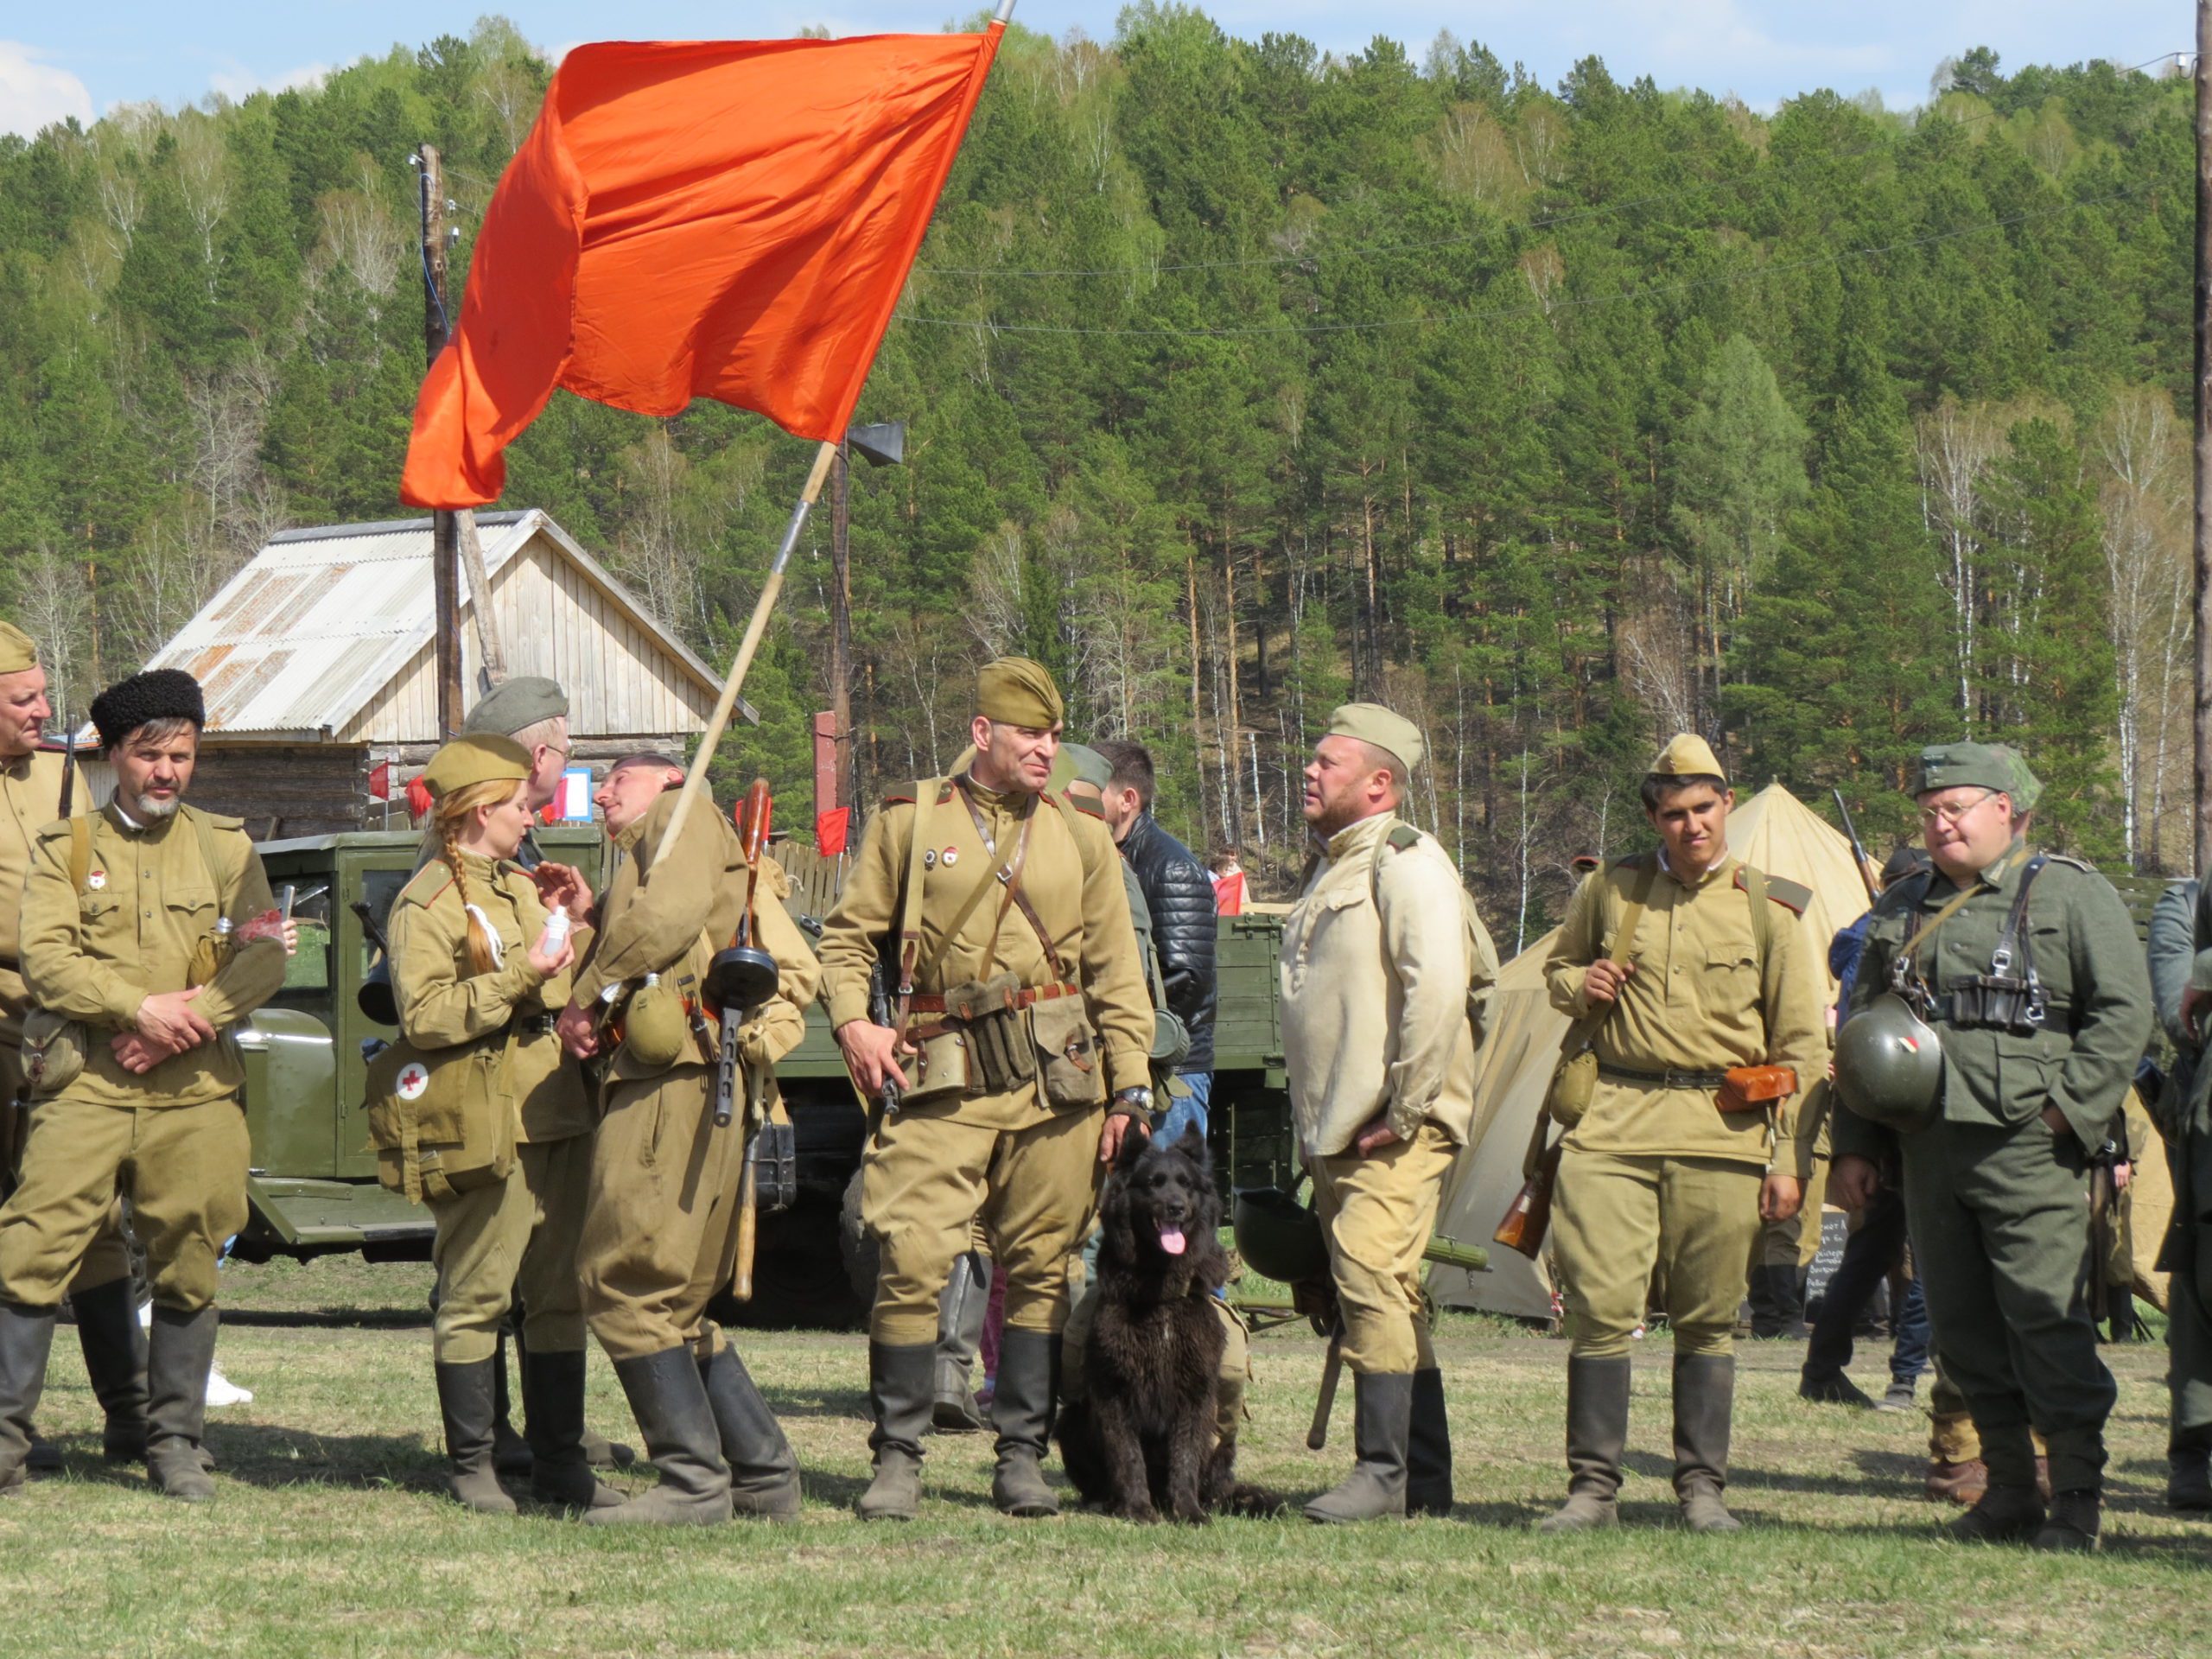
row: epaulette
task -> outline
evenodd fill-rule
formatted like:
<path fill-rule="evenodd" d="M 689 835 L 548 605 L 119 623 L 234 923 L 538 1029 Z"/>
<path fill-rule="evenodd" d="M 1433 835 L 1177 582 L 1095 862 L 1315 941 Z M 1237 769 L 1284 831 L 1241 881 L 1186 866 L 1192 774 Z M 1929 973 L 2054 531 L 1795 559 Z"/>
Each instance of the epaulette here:
<path fill-rule="evenodd" d="M 1768 898 L 1802 918 L 1815 895 L 1811 889 L 1799 883 L 1773 874 L 1765 874 Z M 1749 887 L 1744 868 L 1739 867 L 1734 877 L 1737 889 L 1749 893 Z"/>
<path fill-rule="evenodd" d="M 1075 810 L 1087 817 L 1103 822 L 1103 802 L 1090 798 L 1079 798 L 1068 791 L 1061 791 L 1061 798 Z"/>
<path fill-rule="evenodd" d="M 1611 861 L 1605 867 L 1609 871 L 1626 873 L 1639 870 L 1646 860 L 1656 855 L 1649 854 L 1630 854 Z"/>
<path fill-rule="evenodd" d="M 403 887 L 397 898 L 425 907 L 453 882 L 453 871 L 442 860 L 435 859 L 423 866 Z"/>
<path fill-rule="evenodd" d="M 2048 862 L 2070 866 L 2087 874 L 2101 874 L 2093 864 L 2072 855 L 2055 853 L 2044 854 Z"/>
<path fill-rule="evenodd" d="M 900 804 L 912 804 L 917 798 L 911 788 L 907 791 L 889 793 L 883 797 L 881 802 L 882 806 L 887 807 Z"/>
<path fill-rule="evenodd" d="M 199 814 L 211 828 L 220 830 L 244 833 L 245 830 L 245 823 L 243 817 L 203 812 Z"/>
<path fill-rule="evenodd" d="M 1402 853 L 1409 850 L 1419 844 L 1421 833 L 1412 825 L 1401 823 L 1393 826 L 1386 837 L 1387 844 L 1395 850 Z"/>

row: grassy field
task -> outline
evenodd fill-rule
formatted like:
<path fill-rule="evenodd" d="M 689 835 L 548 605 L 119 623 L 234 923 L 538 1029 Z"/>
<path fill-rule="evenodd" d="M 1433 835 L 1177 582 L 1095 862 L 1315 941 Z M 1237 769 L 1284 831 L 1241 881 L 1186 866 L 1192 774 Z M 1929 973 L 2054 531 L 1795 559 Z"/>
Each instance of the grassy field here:
<path fill-rule="evenodd" d="M 1670 1525 L 1664 1338 L 1638 1374 L 1624 1528 L 1611 1535 L 1553 1540 L 1529 1529 L 1559 1495 L 1565 1344 L 1459 1315 L 1441 1329 L 1458 1453 L 1459 1508 L 1452 1520 L 1324 1530 L 1294 1518 L 1148 1529 L 1077 1515 L 1039 1523 L 1002 1520 L 988 1505 L 989 1447 L 976 1435 L 933 1441 L 923 1520 L 864 1529 L 848 1511 L 866 1473 L 863 1348 L 856 1336 L 755 1335 L 746 1355 L 800 1453 L 810 1503 L 802 1526 L 671 1532 L 588 1529 L 546 1515 L 479 1520 L 440 1497 L 423 1268 L 327 1262 L 228 1268 L 220 1364 L 257 1399 L 212 1415 L 220 1497 L 197 1510 L 166 1501 L 97 1458 L 97 1413 L 66 1327 L 40 1421 L 69 1453 L 69 1469 L 0 1507 L 0 1654 L 504 1655 L 789 1654 L 2173 1655 L 2212 1653 L 2212 1531 L 2163 1512 L 2164 1352 L 2144 1346 L 2113 1352 L 2121 1381 L 2106 1554 L 2070 1560 L 1936 1542 L 1942 1511 L 1918 1497 L 1924 1429 L 1919 1419 L 1804 1406 L 1793 1397 L 1801 1345 L 1746 1344 L 1731 1497 L 1749 1527 L 1733 1539 L 1693 1538 Z M 1325 1453 L 1304 1448 L 1321 1346 L 1300 1327 L 1258 1338 L 1246 1476 L 1300 1497 L 1332 1484 L 1349 1459 L 1350 1386 Z M 594 1358 L 591 1420 L 608 1433 L 633 1438 L 613 1373 Z"/>

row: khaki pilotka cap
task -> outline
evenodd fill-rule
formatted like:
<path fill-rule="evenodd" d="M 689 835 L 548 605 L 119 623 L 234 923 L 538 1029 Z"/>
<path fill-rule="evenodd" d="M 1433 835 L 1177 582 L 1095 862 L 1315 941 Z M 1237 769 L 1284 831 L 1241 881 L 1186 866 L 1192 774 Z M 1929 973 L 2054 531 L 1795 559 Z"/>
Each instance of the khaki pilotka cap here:
<path fill-rule="evenodd" d="M 1646 774 L 1649 777 L 1718 777 L 1726 783 L 1729 776 L 1707 741 L 1694 734 L 1683 733 L 1673 736 L 1655 759 Z"/>
<path fill-rule="evenodd" d="M 1420 766 L 1427 752 L 1420 729 L 1412 722 L 1382 705 L 1371 702 L 1354 702 L 1339 706 L 1332 712 L 1325 735 L 1351 738 L 1383 751 L 1395 759 L 1408 774 Z"/>
<path fill-rule="evenodd" d="M 2024 814 L 2032 810 L 2043 787 L 2018 751 L 2009 746 L 1964 741 L 1924 747 L 1908 781 L 1905 792 L 1913 796 L 1957 787 L 1981 787 L 2004 793 L 2012 798 L 2016 813 Z"/>
<path fill-rule="evenodd" d="M 1077 743 L 1063 743 L 1058 753 L 1066 761 L 1069 773 L 1068 782 L 1084 784 L 1101 792 L 1111 781 L 1112 766 L 1103 754 L 1089 746 Z"/>
<path fill-rule="evenodd" d="M 507 737 L 549 719 L 569 715 L 569 698 L 557 682 L 543 677 L 518 677 L 503 681 L 487 692 L 467 715 L 461 728 L 463 734 L 488 734 Z"/>
<path fill-rule="evenodd" d="M 435 753 L 421 777 L 434 798 L 440 798 L 474 785 L 495 782 L 521 783 L 531 773 L 531 753 L 506 735 L 483 734 L 465 735 L 448 742 Z"/>
<path fill-rule="evenodd" d="M 30 636 L 11 624 L 0 620 L 0 674 L 10 674 L 29 671 L 38 665 L 36 645 Z"/>
<path fill-rule="evenodd" d="M 976 711 L 993 721 L 1031 729 L 1046 730 L 1059 724 L 1065 716 L 1063 697 L 1048 671 L 1040 664 L 1024 657 L 1001 657 L 982 665 L 976 677 Z"/>

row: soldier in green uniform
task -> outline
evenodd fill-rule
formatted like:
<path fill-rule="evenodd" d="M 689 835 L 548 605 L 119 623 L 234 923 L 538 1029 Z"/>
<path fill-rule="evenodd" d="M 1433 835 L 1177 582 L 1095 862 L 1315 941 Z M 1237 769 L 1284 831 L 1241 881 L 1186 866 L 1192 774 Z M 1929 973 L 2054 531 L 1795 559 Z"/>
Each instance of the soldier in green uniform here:
<path fill-rule="evenodd" d="M 505 1173 L 469 1186 L 425 1193 L 436 1224 L 435 1374 L 456 1499 L 479 1512 L 514 1513 L 493 1465 L 496 1333 L 518 1293 L 525 1305 L 529 1359 L 524 1373 L 534 1497 L 571 1508 L 608 1507 L 622 1499 L 591 1478 L 582 1448 L 586 1346 L 575 1255 L 588 1169 L 594 1111 L 579 1065 L 566 1056 L 554 1031 L 554 1012 L 567 1003 L 573 950 L 566 927 L 588 912 L 591 893 L 576 871 L 543 861 L 528 876 L 510 862 L 528 829 L 531 753 L 506 737 L 463 737 L 442 747 L 423 775 L 435 803 L 431 821 L 442 855 L 412 878 L 391 907 L 393 982 L 403 1034 L 426 1062 L 471 1067 L 495 1054 L 493 1111 L 474 1120 L 513 1155 Z M 543 891 L 558 900 L 564 920 L 550 944 Z"/>
<path fill-rule="evenodd" d="M 1061 734 L 1062 698 L 1045 669 L 1024 658 L 999 658 L 979 671 L 971 734 L 976 753 L 965 771 L 891 798 L 871 822 L 822 941 L 824 990 L 836 1033 L 857 1086 L 880 1103 L 887 1082 L 900 1090 L 896 1111 L 880 1106 L 863 1156 L 863 1217 L 881 1249 L 869 1349 L 874 1478 L 858 1504 L 863 1518 L 912 1518 L 918 1503 L 922 1435 L 931 1416 L 940 1292 L 980 1213 L 1009 1280 L 994 1413 L 997 1437 L 994 1501 L 1011 1515 L 1048 1516 L 1058 1506 L 1040 1471 L 1059 1381 L 1060 1338 L 1069 1309 L 1068 1258 L 1090 1223 L 1102 1160 L 1116 1151 L 1128 1119 L 1149 1114 L 1152 1021 L 1115 847 L 1103 825 L 1047 792 Z M 870 976 L 880 962 L 896 996 L 894 1027 L 871 1020 Z"/>
<path fill-rule="evenodd" d="M 20 1184 L 0 1211 L 0 1491 L 20 1484 L 29 1424 L 41 1388 L 57 1305 L 122 1192 L 128 1196 L 148 1259 L 154 1303 L 149 1361 L 149 1472 L 156 1489 L 193 1502 L 214 1495 L 201 1452 L 206 1385 L 216 1336 L 216 1268 L 223 1244 L 245 1224 L 249 1142 L 239 1094 L 244 1069 L 226 1029 L 264 1002 L 283 983 L 286 945 L 261 862 L 238 820 L 210 817 L 184 804 L 206 715 L 199 684 L 181 671 L 156 670 L 108 688 L 90 709 L 117 780 L 114 799 L 99 814 L 51 825 L 40 833 L 22 900 L 20 939 L 25 982 L 40 1012 L 60 1028 L 46 1032 Z"/>
<path fill-rule="evenodd" d="M 1662 847 L 1591 874 L 1577 891 L 1546 968 L 1553 1006 L 1582 1021 L 1596 1058 L 1594 1089 L 1579 1116 L 1567 1112 L 1555 1088 L 1550 1109 L 1567 1116 L 1551 1233 L 1568 1313 L 1567 1503 L 1542 1526 L 1572 1531 L 1614 1523 L 1627 1427 L 1632 1340 L 1656 1266 L 1673 1334 L 1674 1483 L 1683 1522 L 1695 1530 L 1736 1530 L 1724 1499 L 1734 1387 L 1733 1325 L 1760 1224 L 1795 1214 L 1811 1170 L 1815 1132 L 1799 1107 L 1827 1065 L 1821 978 L 1798 923 L 1809 893 L 1742 863 L 1727 852 L 1725 824 L 1734 798 L 1717 758 L 1703 739 L 1683 734 L 1660 752 L 1644 780 L 1642 800 Z M 1795 1086 L 1764 1103 L 1732 1110 L 1728 1073 L 1760 1065 L 1789 1068 Z"/>
<path fill-rule="evenodd" d="M 61 817 L 65 795 L 73 808 L 90 809 L 81 774 L 69 779 L 64 756 L 39 752 L 41 728 L 53 713 L 34 640 L 12 626 L 0 621 L 0 1169 L 12 1185 L 30 1115 L 17 1103 L 24 1084 L 20 1046 L 29 997 L 22 977 L 17 929 L 20 900 L 38 830 Z M 102 1449 L 110 1461 L 143 1460 L 146 1439 L 144 1338 L 136 1315 L 128 1247 L 121 1228 L 119 1204 L 95 1236 L 68 1289 L 89 1382 L 106 1415 Z M 59 1450 L 35 1438 L 28 1466 L 35 1471 L 60 1467 Z"/>
<path fill-rule="evenodd" d="M 1966 742 L 1925 748 L 1910 781 L 1934 867 L 1880 896 L 1837 1047 L 1836 1196 L 1847 1208 L 1863 1206 L 1879 1184 L 1878 1123 L 1897 1128 L 1905 1204 L 1940 1366 L 1972 1410 L 1989 1488 L 1949 1531 L 1964 1541 L 2031 1540 L 2042 1550 L 2093 1550 L 2099 1541 L 2105 1423 L 2116 1395 L 2088 1312 L 2088 1160 L 2111 1139 L 2153 1020 L 2147 969 L 2127 911 L 2109 884 L 2086 864 L 2033 849 L 2025 822 L 2041 787 L 2017 753 L 2002 747 Z M 2036 1488 L 2031 1427 L 2049 1443 L 2050 1512 Z"/>
<path fill-rule="evenodd" d="M 714 1122 L 721 1012 L 704 1002 L 707 966 L 733 940 L 747 905 L 747 872 L 743 849 L 729 822 L 704 796 L 692 805 L 672 846 L 660 850 L 683 774 L 664 758 L 644 755 L 616 764 L 595 796 L 622 861 L 596 909 L 596 930 L 559 1023 L 563 1041 L 578 1058 L 606 1053 L 608 1065 L 577 1253 L 585 1320 L 613 1361 L 661 1481 L 630 1503 L 588 1513 L 594 1523 L 697 1524 L 729 1519 L 734 1515 L 793 1521 L 802 1502 L 798 1464 L 786 1439 L 723 1331 L 705 1315 L 707 1302 L 729 1281 L 737 1250 L 745 1136 L 738 1122 Z M 778 963 L 777 991 L 739 1027 L 736 1099 L 779 1111 L 773 1064 L 799 1044 L 820 969 L 783 903 L 791 888 L 783 870 L 763 851 L 759 869 L 755 943 Z"/>
<path fill-rule="evenodd" d="M 2157 1265 L 2169 1274 L 2168 1319 L 2170 1418 L 2168 1507 L 2198 1515 L 2212 1510 L 2212 1067 L 2203 1061 L 2204 1012 L 2212 995 L 2212 906 L 2203 883 L 2192 880 L 2171 883 L 2158 902 L 2151 924 L 2148 954 L 2158 1016 L 2175 1048 L 2172 1073 L 2158 1106 L 2174 1196 L 2171 1219 Z"/>

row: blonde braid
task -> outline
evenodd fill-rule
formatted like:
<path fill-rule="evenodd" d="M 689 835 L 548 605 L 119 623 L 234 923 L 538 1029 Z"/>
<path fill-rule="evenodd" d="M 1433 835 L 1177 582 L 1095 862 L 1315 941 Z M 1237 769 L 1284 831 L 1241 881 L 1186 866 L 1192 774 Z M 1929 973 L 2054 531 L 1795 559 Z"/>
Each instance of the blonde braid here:
<path fill-rule="evenodd" d="M 464 862 L 457 844 L 461 830 L 476 807 L 502 804 L 515 791 L 512 783 L 495 781 L 467 786 L 438 800 L 432 821 L 440 838 L 443 860 L 450 869 L 465 914 L 468 956 L 474 975 L 488 974 L 496 965 L 493 944 L 476 914 L 469 912 Z"/>

